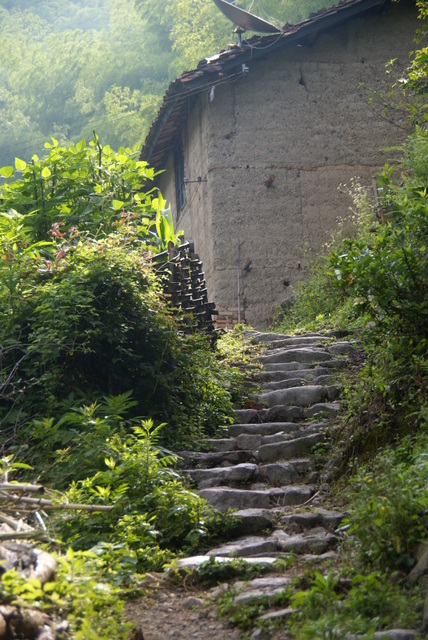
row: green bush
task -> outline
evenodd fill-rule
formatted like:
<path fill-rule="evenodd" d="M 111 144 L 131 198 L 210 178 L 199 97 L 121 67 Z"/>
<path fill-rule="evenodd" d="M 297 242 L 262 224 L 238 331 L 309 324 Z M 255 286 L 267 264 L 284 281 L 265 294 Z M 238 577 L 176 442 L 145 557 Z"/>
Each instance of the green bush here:
<path fill-rule="evenodd" d="M 419 129 L 404 146 L 404 171 L 397 183 L 392 181 L 393 171 L 387 166 L 378 179 L 382 192 L 382 206 L 389 222 L 377 227 L 376 231 L 353 239 L 345 239 L 340 249 L 333 251 L 330 257 L 330 267 L 340 287 L 354 298 L 354 304 L 362 311 L 369 314 L 382 333 L 406 336 L 408 340 L 418 341 L 428 333 L 428 255 L 427 246 L 428 230 L 427 221 L 428 199 L 427 185 L 428 167 L 426 148 L 428 144 L 428 132 Z"/>
<path fill-rule="evenodd" d="M 103 549 L 107 540 L 118 549 L 125 549 L 135 557 L 138 570 L 159 569 L 175 554 L 184 549 L 192 550 L 211 535 L 211 521 L 218 527 L 211 510 L 197 494 L 187 488 L 175 469 L 177 457 L 160 446 L 160 435 L 164 425 L 154 426 L 152 421 L 125 420 L 124 413 L 131 403 L 127 395 L 123 397 L 110 398 L 98 405 L 85 406 L 65 414 L 56 424 L 51 420 L 41 420 L 29 425 L 22 434 L 24 442 L 28 433 L 31 445 L 20 445 L 20 455 L 32 462 L 44 484 L 62 490 L 57 501 L 78 504 L 105 504 L 114 506 L 112 510 L 92 513 L 89 517 L 86 511 L 66 512 L 51 519 L 52 534 L 66 544 L 80 550 Z"/>
<path fill-rule="evenodd" d="M 228 420 L 232 412 L 231 381 L 237 379 L 236 372 L 222 366 L 207 340 L 200 336 L 185 337 L 180 326 L 180 318 L 170 309 L 162 293 L 161 281 L 150 264 L 152 255 L 176 240 L 170 217 L 161 212 L 165 202 L 158 193 L 142 192 L 142 186 L 155 175 L 145 163 L 135 159 L 136 151 L 121 149 L 118 155 L 95 139 L 89 147 L 83 141 L 66 149 L 53 142 L 46 160 L 33 159 L 31 166 L 17 159 L 15 172 L 22 176 L 5 184 L 0 190 L 0 416 L 4 436 L 12 440 L 29 418 L 58 420 L 68 408 L 80 403 L 91 404 L 104 396 L 122 394 L 132 389 L 135 398 L 134 416 L 153 417 L 168 424 L 163 433 L 164 441 L 172 446 L 195 440 L 205 432 L 212 433 L 219 423 Z M 15 177 L 13 167 L 4 167 L 0 172 L 9 178 Z"/>
<path fill-rule="evenodd" d="M 363 562 L 383 571 L 397 570 L 408 571 L 415 562 L 415 550 L 418 543 L 427 537 L 428 529 L 428 497 L 426 491 L 428 472 L 426 461 L 426 452 L 427 438 L 423 431 L 416 439 L 416 444 L 410 437 L 404 440 L 398 448 L 381 454 L 370 465 L 370 470 L 363 468 L 355 479 L 355 499 L 350 518 L 351 526 L 350 530 L 356 537 L 358 550 Z"/>
<path fill-rule="evenodd" d="M 337 288 L 328 273 L 325 256 L 309 263 L 307 278 L 299 283 L 288 300 L 284 302 L 278 313 L 275 323 L 276 330 L 287 332 L 298 330 L 319 330 L 323 328 L 340 327 L 347 324 L 347 320 L 352 314 L 353 310 L 346 293 Z"/>
<path fill-rule="evenodd" d="M 39 609 L 52 616 L 55 623 L 60 623 L 66 618 L 70 624 L 68 631 L 75 640 L 106 640 L 113 637 L 119 640 L 127 640 L 133 626 L 125 621 L 123 601 L 120 588 L 107 580 L 111 578 L 93 553 L 75 552 L 70 547 L 65 554 L 58 557 L 58 569 L 54 581 L 46 583 L 42 586 L 36 578 L 26 579 L 20 576 L 14 570 L 2 573 L 0 584 L 0 600 L 16 605 L 22 610 L 26 608 Z M 108 606 L 109 616 L 104 615 Z M 117 569 L 116 562 L 113 567 Z"/>

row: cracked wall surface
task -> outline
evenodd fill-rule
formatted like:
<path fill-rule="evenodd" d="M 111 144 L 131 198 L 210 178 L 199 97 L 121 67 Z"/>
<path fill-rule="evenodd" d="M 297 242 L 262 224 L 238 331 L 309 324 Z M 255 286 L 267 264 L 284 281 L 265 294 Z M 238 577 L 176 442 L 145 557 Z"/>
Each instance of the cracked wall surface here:
<path fill-rule="evenodd" d="M 395 56 L 398 68 L 406 66 L 416 26 L 416 11 L 400 2 L 381 14 L 355 19 L 328 34 L 320 36 L 312 46 L 293 46 L 249 64 L 249 73 L 241 80 L 217 86 L 212 103 L 206 91 L 202 93 L 182 132 L 185 156 L 185 172 L 188 179 L 207 178 L 207 182 L 186 184 L 187 203 L 177 223 L 203 260 L 210 298 L 215 301 L 220 313 L 241 311 L 241 319 L 258 328 L 265 327 L 274 314 L 274 307 L 291 293 L 291 286 L 304 277 L 308 247 L 314 253 L 320 252 L 336 227 L 338 218 L 348 216 L 351 201 L 344 188 L 355 176 L 371 188 L 372 175 L 391 159 L 391 153 L 382 150 L 403 140 L 406 134 L 397 114 L 393 122 L 381 117 L 368 103 L 368 89 L 387 92 L 390 87 L 390 78 L 385 75 L 385 62 Z M 174 207 L 173 168 L 169 163 L 160 186 Z M 238 300 L 238 273 L 240 288 Z"/>

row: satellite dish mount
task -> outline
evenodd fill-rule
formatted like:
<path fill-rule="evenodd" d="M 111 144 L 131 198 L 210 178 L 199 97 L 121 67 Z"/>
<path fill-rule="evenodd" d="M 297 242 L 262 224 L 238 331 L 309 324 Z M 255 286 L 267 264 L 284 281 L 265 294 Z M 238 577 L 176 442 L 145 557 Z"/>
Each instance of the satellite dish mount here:
<path fill-rule="evenodd" d="M 238 40 L 238 45 L 241 46 L 242 44 L 242 35 L 245 31 L 246 30 L 238 26 L 234 28 L 234 33 L 237 34 Z"/>
<path fill-rule="evenodd" d="M 281 31 L 277 27 L 261 18 L 237 6 L 226 0 L 213 0 L 216 5 L 225 16 L 235 24 L 235 28 L 234 32 L 238 34 L 238 42 L 240 46 L 242 42 L 242 34 L 246 31 L 252 31 L 262 33 L 278 33 Z"/>

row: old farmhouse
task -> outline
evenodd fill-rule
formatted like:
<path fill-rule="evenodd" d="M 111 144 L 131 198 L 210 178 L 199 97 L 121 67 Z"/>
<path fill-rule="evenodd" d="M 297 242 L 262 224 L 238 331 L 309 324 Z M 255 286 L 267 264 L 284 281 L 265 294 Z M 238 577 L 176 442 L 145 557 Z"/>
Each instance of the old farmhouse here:
<path fill-rule="evenodd" d="M 193 242 L 204 266 L 210 299 L 216 301 L 220 319 L 230 325 L 240 320 L 262 329 L 272 316 L 274 307 L 290 294 L 290 287 L 304 275 L 306 248 L 319 252 L 335 227 L 339 216 L 346 216 L 350 205 L 349 195 L 338 187 L 356 177 L 370 186 L 373 174 L 389 159 L 384 149 L 404 139 L 406 123 L 393 116 L 383 117 L 368 102 L 367 89 L 387 93 L 392 80 L 385 75 L 385 62 L 396 57 L 398 67 L 405 68 L 417 26 L 415 3 L 403 0 L 397 3 L 383 0 L 348 0 L 312 16 L 298 25 L 286 25 L 282 33 L 249 39 L 199 63 L 197 69 L 187 72 L 170 84 L 157 117 L 144 144 L 141 156 L 158 169 L 164 169 L 157 184 L 170 202 L 177 228 L 184 229 L 186 239 Z"/>

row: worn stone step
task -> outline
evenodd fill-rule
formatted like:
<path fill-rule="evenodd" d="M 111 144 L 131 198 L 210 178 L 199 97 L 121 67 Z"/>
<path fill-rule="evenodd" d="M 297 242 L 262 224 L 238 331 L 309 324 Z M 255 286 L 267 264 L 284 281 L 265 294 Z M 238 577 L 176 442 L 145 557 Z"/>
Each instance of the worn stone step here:
<path fill-rule="evenodd" d="M 271 509 L 249 508 L 247 509 L 241 509 L 234 512 L 231 516 L 236 522 L 236 530 L 238 534 L 247 534 L 258 533 L 271 528 L 276 516 L 275 512 Z"/>
<path fill-rule="evenodd" d="M 226 484 L 230 486 L 236 486 L 245 482 L 256 482 L 260 477 L 257 464 L 247 463 L 243 463 L 228 467 L 218 467 L 207 469 L 188 469 L 181 472 L 184 475 L 190 477 L 193 482 L 200 488 L 207 488 Z"/>
<path fill-rule="evenodd" d="M 261 623 L 261 629 L 267 625 L 270 627 L 273 626 L 275 629 L 280 623 L 284 624 L 286 620 L 287 620 L 296 613 L 296 609 L 290 607 L 285 608 L 277 609 L 273 611 L 269 611 L 258 617 L 256 619 L 257 622 Z"/>
<path fill-rule="evenodd" d="M 262 385 L 262 392 L 264 393 L 277 390 L 281 390 L 299 386 L 305 385 L 307 381 L 303 378 L 295 377 L 296 378 L 283 379 L 278 381 L 272 382 L 267 383 Z"/>
<path fill-rule="evenodd" d="M 277 553 L 279 549 L 276 539 L 271 537 L 253 536 L 247 536 L 228 543 L 214 549 L 210 550 L 209 555 L 221 556 L 244 557 L 248 557 L 260 555 L 265 555 Z"/>
<path fill-rule="evenodd" d="M 291 405 L 305 407 L 322 402 L 327 399 L 327 393 L 324 387 L 320 385 L 309 385 L 305 386 L 300 386 L 263 393 L 257 396 L 257 400 L 261 403 L 266 404 L 269 408 L 278 405 Z"/>
<path fill-rule="evenodd" d="M 225 486 L 219 486 L 215 488 L 208 488 L 200 491 L 199 495 L 220 511 L 225 511 L 230 508 L 237 509 L 270 509 L 285 506 L 297 505 L 305 502 L 313 495 L 314 491 L 313 486 L 301 485 L 296 485 L 287 487 L 271 488 L 263 490 L 257 490 L 251 489 L 247 490 L 241 489 L 236 489 Z"/>
<path fill-rule="evenodd" d="M 326 552 L 338 543 L 338 537 L 325 530 L 317 528 L 307 534 L 287 535 L 283 530 L 276 530 L 270 535 L 265 537 L 261 536 L 246 536 L 233 541 L 228 542 L 210 551 L 210 555 L 221 556 L 233 556 L 244 557 L 280 553 L 291 553 L 300 555 L 308 553 L 317 554 L 322 554 Z"/>
<path fill-rule="evenodd" d="M 274 487 L 280 487 L 289 484 L 297 483 L 299 475 L 295 467 L 290 463 L 270 463 L 272 464 L 260 465 L 258 469 L 259 475 L 265 482 Z"/>
<path fill-rule="evenodd" d="M 182 451 L 177 452 L 179 459 L 178 468 L 187 468 L 193 465 L 203 467 L 210 467 L 227 466 L 249 462 L 255 463 L 256 459 L 253 451 L 237 450 L 236 451 L 212 452 L 206 453 L 202 452 Z"/>
<path fill-rule="evenodd" d="M 200 445 L 207 447 L 213 452 L 218 452 L 231 451 L 236 450 L 237 446 L 236 445 L 236 438 L 221 438 L 219 439 L 211 438 L 209 439 L 204 439 L 200 441 Z"/>
<path fill-rule="evenodd" d="M 249 433 L 244 431 L 238 435 L 235 439 L 237 449 L 250 450 L 256 452 L 262 445 L 288 441 L 300 437 L 325 430 L 325 423 L 321 422 L 315 422 L 310 424 L 288 423 L 267 423 L 271 427 L 265 432 L 261 428 Z M 283 429 L 280 427 L 274 430 L 270 425 L 280 425 L 283 424 L 296 426 L 295 430 L 287 426 Z M 266 432 L 268 435 L 261 435 Z M 258 426 L 265 426 L 263 424 Z"/>
<path fill-rule="evenodd" d="M 331 561 L 336 559 L 338 555 L 336 551 L 331 550 L 321 554 L 305 554 L 301 556 L 301 560 L 306 564 L 319 564 L 324 562 Z"/>
<path fill-rule="evenodd" d="M 319 508 L 314 508 L 302 513 L 295 513 L 283 515 L 280 520 L 281 525 L 288 526 L 291 524 L 297 525 L 303 529 L 309 529 L 314 527 L 321 526 L 331 530 L 336 530 L 345 516 L 347 515 L 340 511 L 330 510 Z"/>
<path fill-rule="evenodd" d="M 340 403 L 336 402 L 330 403 L 319 403 L 310 407 L 304 409 L 303 413 L 304 417 L 308 419 L 317 418 L 317 419 L 324 418 L 330 418 L 336 416 L 340 412 L 341 408 Z"/>
<path fill-rule="evenodd" d="M 331 374 L 331 367 L 321 367 L 318 365 L 313 366 L 315 367 L 295 369 L 278 369 L 271 371 L 263 370 L 256 373 L 254 377 L 257 382 L 280 382 L 281 380 L 285 380 L 296 377 L 300 379 L 311 380 L 315 377 Z"/>
<path fill-rule="evenodd" d="M 326 386 L 320 385 L 304 385 L 306 386 L 295 387 L 273 391 L 260 394 L 256 397 L 260 403 L 265 404 L 270 408 L 279 405 L 290 405 L 306 407 L 326 401 L 334 401 L 340 394 L 341 387 L 338 385 L 330 385 Z"/>
<path fill-rule="evenodd" d="M 281 530 L 274 531 L 271 537 L 276 539 L 279 550 L 286 553 L 303 554 L 309 553 L 318 554 L 322 554 L 326 552 L 338 543 L 339 538 L 335 535 L 321 527 L 317 527 L 305 533 L 290 535 Z"/>
<path fill-rule="evenodd" d="M 279 390 L 308 385 L 309 381 L 311 385 L 318 386 L 316 385 L 328 386 L 334 381 L 335 377 L 330 370 L 330 373 L 312 377 L 311 379 L 298 377 L 294 378 L 289 378 L 268 382 L 262 385 L 262 393 Z"/>
<path fill-rule="evenodd" d="M 325 367 L 320 367 L 318 365 L 312 368 L 306 368 L 287 370 L 280 369 L 269 371 L 265 370 L 257 373 L 254 377 L 257 382 L 270 384 L 284 381 L 288 379 L 297 378 L 301 380 L 313 380 L 316 376 L 328 375 L 332 373 L 331 368 Z"/>
<path fill-rule="evenodd" d="M 220 564 L 225 563 L 232 562 L 234 558 L 233 557 L 223 556 L 200 555 L 183 558 L 178 559 L 174 566 L 179 569 L 190 569 L 188 570 L 198 569 L 203 564 L 214 559 L 214 561 Z M 245 560 L 249 565 L 254 564 L 260 564 L 271 565 L 278 561 L 277 556 L 265 556 L 267 557 L 245 558 Z"/>
<path fill-rule="evenodd" d="M 294 375 L 298 372 L 302 370 L 307 370 L 310 366 L 311 363 L 303 362 L 292 361 L 290 362 L 265 362 L 263 365 L 263 370 L 255 374 L 255 377 L 262 375 L 265 373 L 272 373 L 280 371 L 283 372 L 287 372 Z M 315 363 L 313 363 L 314 366 L 319 366 Z"/>
<path fill-rule="evenodd" d="M 283 334 L 263 332 L 255 332 L 251 337 L 251 343 L 256 344 L 264 343 L 268 344 L 276 342 L 284 342 L 288 345 L 300 344 L 311 344 L 327 337 L 323 334 L 310 334 L 290 336 L 288 337 Z"/>
<path fill-rule="evenodd" d="M 270 364 L 274 363 L 278 364 L 294 362 L 306 363 L 318 363 L 322 361 L 328 361 L 332 359 L 332 355 L 328 351 L 320 349 L 305 347 L 292 349 L 283 348 L 277 349 L 265 355 L 259 357 L 258 361 L 263 364 Z"/>
<path fill-rule="evenodd" d="M 299 375 L 302 370 L 304 371 L 309 369 L 320 368 L 326 368 L 330 370 L 337 371 L 343 370 L 349 367 L 349 363 L 347 359 L 331 358 L 333 359 L 311 362 L 268 362 L 263 364 L 263 371 L 257 373 L 256 376 L 265 373 L 272 373 L 280 371 L 289 373 L 290 374 Z"/>
<path fill-rule="evenodd" d="M 309 452 L 312 447 L 321 442 L 324 441 L 325 435 L 321 432 L 318 432 L 299 438 L 280 443 L 276 443 L 263 445 L 259 448 L 258 453 L 259 460 L 262 462 L 273 462 L 303 455 Z"/>
<path fill-rule="evenodd" d="M 263 422 L 265 423 L 247 424 L 235 424 L 227 427 L 230 436 L 236 437 L 242 434 L 253 435 L 255 434 L 265 436 L 277 433 L 280 431 L 287 433 L 293 433 L 299 431 L 302 425 L 292 422 Z"/>
<path fill-rule="evenodd" d="M 239 410 L 235 410 L 235 416 L 237 422 L 243 424 L 247 424 L 259 421 L 259 417 L 258 410 L 254 409 L 243 409 Z"/>
<path fill-rule="evenodd" d="M 245 604 L 254 598 L 263 597 L 268 599 L 268 601 L 274 600 L 276 596 L 280 594 L 290 585 L 291 579 L 286 576 L 268 576 L 266 577 L 256 578 L 247 582 L 241 581 L 235 581 L 232 586 L 240 593 L 234 598 L 236 604 Z"/>
<path fill-rule="evenodd" d="M 295 377 L 297 378 L 280 379 L 282 380 L 268 382 L 262 385 L 262 393 L 266 393 L 273 391 L 308 385 L 308 381 L 310 384 L 315 386 L 319 385 L 326 386 L 331 385 L 335 378 L 330 371 L 330 374 L 320 375 L 309 380 L 305 378 Z"/>
<path fill-rule="evenodd" d="M 270 408 L 260 410 L 259 415 L 260 420 L 262 423 L 275 422 L 297 422 L 305 419 L 303 407 L 283 405 L 276 405 Z"/>
<path fill-rule="evenodd" d="M 336 342 L 328 347 L 328 352 L 336 356 L 338 355 L 343 356 L 347 356 L 356 354 L 356 349 L 353 343 L 345 341 L 347 342 Z"/>

